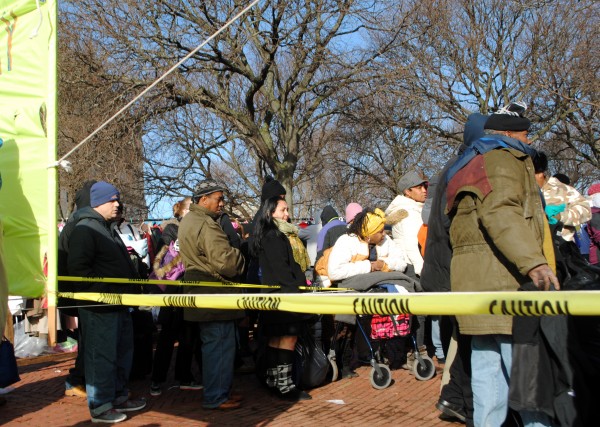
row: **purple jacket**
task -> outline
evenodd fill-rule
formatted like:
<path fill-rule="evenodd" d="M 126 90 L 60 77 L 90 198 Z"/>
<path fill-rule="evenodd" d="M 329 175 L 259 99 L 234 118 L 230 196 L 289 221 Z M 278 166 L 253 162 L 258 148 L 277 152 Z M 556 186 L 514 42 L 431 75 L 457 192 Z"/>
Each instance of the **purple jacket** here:
<path fill-rule="evenodd" d="M 591 264 L 599 264 L 600 258 L 600 208 L 592 207 L 592 219 L 588 222 L 587 231 L 590 238 L 590 247 L 589 260 Z"/>
<path fill-rule="evenodd" d="M 325 237 L 327 233 L 327 231 L 333 227 L 340 225 L 342 225 L 346 226 L 346 223 L 338 219 L 333 219 L 324 226 L 323 227 L 319 232 L 317 238 L 317 252 L 318 252 L 322 251 Z"/>

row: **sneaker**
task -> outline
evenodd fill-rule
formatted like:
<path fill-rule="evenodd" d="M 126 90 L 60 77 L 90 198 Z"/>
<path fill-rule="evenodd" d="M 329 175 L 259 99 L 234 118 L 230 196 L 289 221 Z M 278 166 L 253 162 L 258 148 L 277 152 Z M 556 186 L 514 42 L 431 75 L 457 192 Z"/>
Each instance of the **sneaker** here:
<path fill-rule="evenodd" d="M 120 413 L 123 412 L 128 412 L 140 410 L 146 407 L 146 403 L 145 399 L 130 399 L 118 405 L 114 405 L 113 409 Z"/>
<path fill-rule="evenodd" d="M 150 388 L 150 395 L 153 396 L 160 396 L 162 393 L 161 384 L 156 382 L 152 382 Z"/>
<path fill-rule="evenodd" d="M 191 382 L 184 382 L 180 383 L 179 388 L 181 390 L 191 390 L 195 391 L 204 389 L 203 388 L 203 384 L 199 384 L 194 381 L 189 381 Z"/>
<path fill-rule="evenodd" d="M 111 409 L 99 415 L 91 418 L 92 423 L 118 423 L 126 420 L 128 416 L 113 409 Z"/>
<path fill-rule="evenodd" d="M 66 395 L 64 396 L 76 397 L 87 398 L 87 396 L 86 389 L 84 385 L 78 385 L 66 389 L 64 394 Z"/>

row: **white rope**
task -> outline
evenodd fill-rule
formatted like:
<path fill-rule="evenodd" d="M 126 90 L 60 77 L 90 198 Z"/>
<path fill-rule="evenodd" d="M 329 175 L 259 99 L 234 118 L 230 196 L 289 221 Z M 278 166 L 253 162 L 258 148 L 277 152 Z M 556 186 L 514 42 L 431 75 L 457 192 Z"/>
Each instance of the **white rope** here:
<path fill-rule="evenodd" d="M 260 1 L 261 0 L 253 0 L 251 3 L 224 25 L 192 51 L 173 66 L 165 73 L 157 79 L 149 86 L 101 125 L 66 154 L 55 163 L 48 166 L 50 168 L 60 165 L 62 166 L 62 162 L 103 129 L 117 117 L 164 79 L 173 71 L 176 69 L 195 54 L 209 42 L 226 29 L 234 22 Z"/>
<path fill-rule="evenodd" d="M 37 27 L 33 30 L 29 37 L 31 39 L 37 37 L 43 21 L 43 15 L 40 6 L 39 0 L 36 0 L 36 4 L 37 10 L 39 13 L 39 19 Z"/>

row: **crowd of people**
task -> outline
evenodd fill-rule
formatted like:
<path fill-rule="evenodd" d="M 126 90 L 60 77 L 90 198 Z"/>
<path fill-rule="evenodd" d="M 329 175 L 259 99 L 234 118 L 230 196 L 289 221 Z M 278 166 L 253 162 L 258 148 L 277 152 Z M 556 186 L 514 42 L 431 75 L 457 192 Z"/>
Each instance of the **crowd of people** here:
<path fill-rule="evenodd" d="M 412 169 L 399 180 L 398 194 L 384 210 L 349 202 L 342 217 L 332 205 L 323 207 L 319 233 L 311 233 L 291 222 L 284 188 L 277 180 L 269 179 L 263 184 L 260 207 L 252 221 L 233 220 L 224 211 L 227 188 L 210 178 L 197 182 L 193 194 L 175 203 L 172 218 L 159 226 L 159 233 L 145 233 L 124 221 L 119 190 L 107 182 L 87 181 L 77 195 L 77 208 L 59 235 L 59 274 L 81 277 L 150 278 L 199 282 L 214 282 L 214 286 L 128 286 L 127 292 L 214 294 L 238 293 L 239 289 L 222 284 L 230 282 L 274 285 L 263 292 L 299 293 L 312 286 L 331 288 L 357 282 L 406 280 L 412 292 L 557 291 L 569 284 L 561 270 L 560 246 L 564 241 L 574 245 L 591 266 L 599 264 L 600 236 L 600 182 L 590 187 L 587 198 L 566 182 L 566 175 L 549 176 L 547 155 L 532 148 L 528 135 L 530 123 L 521 104 L 513 103 L 490 115 L 472 114 L 468 119 L 459 153 L 431 180 Z M 134 357 L 152 358 L 150 395 L 161 396 L 176 343 L 175 379 L 183 390 L 203 390 L 203 408 L 229 411 L 241 407 L 244 398 L 233 391 L 234 373 L 248 354 L 262 354 L 255 368 L 259 381 L 281 399 L 295 401 L 312 399 L 293 378 L 294 350 L 299 337 L 320 325 L 322 347 L 328 352 L 339 318 L 278 311 L 249 312 L 206 308 L 161 307 L 156 321 L 159 326 L 154 353 L 135 356 L 133 316 L 139 307 L 69 301 L 69 306 L 78 305 L 79 331 L 79 355 L 66 381 L 66 394 L 86 397 L 93 422 L 116 423 L 126 419 L 126 412 L 144 409 L 146 401 L 130 398 L 127 387 Z M 526 324 L 509 316 L 478 315 L 470 316 L 416 316 L 413 321 L 416 349 L 401 348 L 399 367 L 406 367 L 412 351 L 434 354 L 445 373 L 437 408 L 446 416 L 474 426 L 499 426 L 513 421 L 528 426 L 586 424 L 591 408 L 576 396 L 596 386 L 592 381 L 576 381 L 572 362 L 555 359 L 559 351 L 539 341 L 532 347 L 526 337 L 548 334 L 545 320 Z M 363 360 L 351 325 L 346 325 L 344 345 L 338 348 L 342 379 L 357 376 L 355 369 Z M 106 281 L 58 284 L 61 291 L 124 293 L 123 287 Z M 545 369 L 550 373 L 542 379 L 530 373 Z M 193 360 L 198 364 L 201 378 L 194 378 Z M 594 347 L 588 357 L 598 358 L 600 352 Z M 567 322 L 552 326 L 555 335 Z M 566 346 L 567 335 L 554 339 Z"/>

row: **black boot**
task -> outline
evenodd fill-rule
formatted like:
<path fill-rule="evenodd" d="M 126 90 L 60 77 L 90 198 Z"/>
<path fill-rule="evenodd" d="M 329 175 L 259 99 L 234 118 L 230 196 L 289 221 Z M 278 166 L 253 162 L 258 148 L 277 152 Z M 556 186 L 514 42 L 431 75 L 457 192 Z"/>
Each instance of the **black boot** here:
<path fill-rule="evenodd" d="M 342 360 L 341 379 L 358 377 L 358 373 L 355 372 L 352 365 L 353 361 L 353 355 L 352 342 L 353 336 L 350 334 L 344 338 L 342 349 L 342 355 L 341 362 Z"/>
<path fill-rule="evenodd" d="M 277 385 L 278 367 L 278 354 L 279 350 L 273 347 L 267 346 L 265 352 L 265 366 L 264 381 L 267 387 L 274 389 Z"/>
<path fill-rule="evenodd" d="M 278 360 L 277 369 L 277 395 L 283 399 L 291 401 L 309 400 L 313 398 L 307 393 L 297 388 L 292 379 L 294 351 L 282 349 L 277 349 Z"/>

